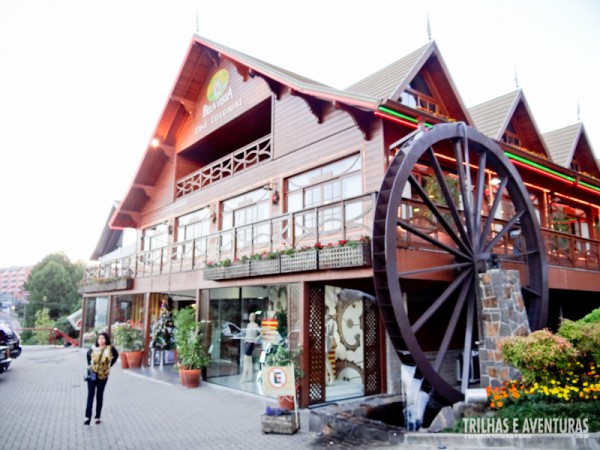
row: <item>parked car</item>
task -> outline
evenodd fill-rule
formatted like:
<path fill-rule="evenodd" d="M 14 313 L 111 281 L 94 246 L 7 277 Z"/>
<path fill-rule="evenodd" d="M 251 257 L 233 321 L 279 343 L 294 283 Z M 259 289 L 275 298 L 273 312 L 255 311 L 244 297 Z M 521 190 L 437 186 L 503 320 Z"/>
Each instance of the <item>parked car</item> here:
<path fill-rule="evenodd" d="M 7 346 L 9 350 L 10 356 L 12 359 L 16 358 L 20 355 L 22 350 L 20 338 L 18 334 L 11 329 L 8 325 L 4 323 L 0 323 L 0 346 Z"/>
<path fill-rule="evenodd" d="M 9 367 L 12 360 L 10 357 L 9 348 L 6 346 L 0 346 L 0 373 L 7 371 Z"/>

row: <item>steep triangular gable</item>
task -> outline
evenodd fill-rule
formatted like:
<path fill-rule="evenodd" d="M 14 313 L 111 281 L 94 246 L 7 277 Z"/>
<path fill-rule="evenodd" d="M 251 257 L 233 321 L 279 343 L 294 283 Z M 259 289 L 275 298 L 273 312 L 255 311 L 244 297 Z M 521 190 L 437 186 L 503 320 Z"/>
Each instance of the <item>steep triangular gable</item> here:
<path fill-rule="evenodd" d="M 551 160 L 547 147 L 538 130 L 522 90 L 518 90 L 472 107 L 469 110 L 474 121 L 476 128 L 484 134 L 494 139 L 536 154 L 543 158 Z"/>
<path fill-rule="evenodd" d="M 582 123 L 578 123 L 560 129 L 545 133 L 543 137 L 546 142 L 549 151 L 555 163 L 567 168 L 570 168 L 579 172 L 590 175 L 596 178 L 600 178 L 600 168 L 595 157 L 588 138 Z"/>
<path fill-rule="evenodd" d="M 174 144 L 181 126 L 197 108 L 196 103 L 205 84 L 209 73 L 223 60 L 231 62 L 244 80 L 257 76 L 262 77 L 277 98 L 285 87 L 305 99 L 317 116 L 321 106 L 318 102 L 332 104 L 339 108 L 351 107 L 351 113 L 358 123 L 366 122 L 372 111 L 376 110 L 380 101 L 367 95 L 347 93 L 327 86 L 247 55 L 199 36 L 193 36 L 188 50 L 153 135 L 159 142 L 153 145 L 149 144 L 127 193 L 112 217 L 110 224 L 111 228 L 136 228 L 139 223 L 139 213 L 144 204 L 152 197 L 158 178 L 168 164 L 173 160 L 175 151 Z"/>
<path fill-rule="evenodd" d="M 347 88 L 345 92 L 366 95 L 379 98 L 385 101 L 390 100 L 443 117 L 448 117 L 454 120 L 472 123 L 469 113 L 458 93 L 442 58 L 436 43 L 433 41 Z"/>

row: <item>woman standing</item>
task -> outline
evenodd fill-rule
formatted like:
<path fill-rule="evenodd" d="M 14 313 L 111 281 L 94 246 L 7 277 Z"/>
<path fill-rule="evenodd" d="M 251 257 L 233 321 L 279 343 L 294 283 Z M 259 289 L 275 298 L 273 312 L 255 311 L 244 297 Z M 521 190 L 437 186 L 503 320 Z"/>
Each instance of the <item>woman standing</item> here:
<path fill-rule="evenodd" d="M 95 424 L 101 424 L 100 418 L 103 402 L 103 396 L 105 387 L 108 380 L 110 369 L 116 362 L 118 358 L 118 352 L 111 344 L 109 335 L 103 332 L 98 335 L 95 345 L 87 353 L 87 360 L 88 366 L 91 370 L 91 376 L 88 382 L 88 394 L 84 425 L 89 425 L 91 420 L 93 402 L 96 395 L 96 405 Z"/>

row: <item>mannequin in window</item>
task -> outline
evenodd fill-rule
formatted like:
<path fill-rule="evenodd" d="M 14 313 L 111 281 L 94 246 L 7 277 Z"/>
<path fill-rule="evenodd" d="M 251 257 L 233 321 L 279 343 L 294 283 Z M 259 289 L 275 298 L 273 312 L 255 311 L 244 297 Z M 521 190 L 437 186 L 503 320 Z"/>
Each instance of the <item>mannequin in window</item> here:
<path fill-rule="evenodd" d="M 336 341 L 334 336 L 335 332 L 335 321 L 329 313 L 329 308 L 330 307 L 326 306 L 325 311 L 325 355 L 326 377 L 326 385 L 333 385 L 335 381 L 335 376 L 332 364 L 330 358 L 330 353 L 334 352 L 333 353 L 333 358 L 335 358 Z"/>
<path fill-rule="evenodd" d="M 244 347 L 243 370 L 241 380 L 241 382 L 248 382 L 253 381 L 253 352 L 257 341 L 261 334 L 261 330 L 256 322 L 256 317 L 255 313 L 250 313 L 249 320 L 246 331 Z"/>

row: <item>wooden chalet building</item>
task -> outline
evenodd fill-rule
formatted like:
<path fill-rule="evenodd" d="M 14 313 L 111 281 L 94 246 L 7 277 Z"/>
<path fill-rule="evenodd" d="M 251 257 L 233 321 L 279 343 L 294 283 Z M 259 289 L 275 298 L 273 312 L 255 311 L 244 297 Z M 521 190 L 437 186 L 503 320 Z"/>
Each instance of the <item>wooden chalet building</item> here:
<path fill-rule="evenodd" d="M 478 130 L 498 146 L 522 178 L 538 222 L 535 232 L 543 249 L 541 272 L 548 272 L 548 326 L 555 327 L 562 316 L 577 318 L 600 305 L 600 171 L 582 124 L 541 135 L 521 89 L 467 110 L 434 41 L 344 90 L 337 90 L 195 35 L 130 188 L 108 222 L 111 230 L 134 228 L 138 235 L 135 252 L 94 263 L 85 269 L 83 337 L 93 329 L 132 319 L 145 329 L 147 355 L 150 333 L 164 295 L 170 295 L 177 308 L 195 303 L 199 320 L 210 322 L 211 363 L 207 381 L 249 391 L 257 390 L 255 383 L 241 383 L 244 330 L 253 312 L 262 329 L 262 348 L 284 336 L 292 347 L 303 347 L 301 391 L 301 406 L 398 390 L 399 358 L 382 319 L 371 252 L 378 196 L 390 163 L 414 131 L 426 134 L 443 124 L 463 123 Z M 457 159 L 440 144 L 436 165 L 427 164 L 425 156 L 412 166 L 410 177 L 423 187 L 404 186 L 402 206 L 397 210 L 419 237 L 397 247 L 407 280 L 402 297 L 406 310 L 421 315 L 452 279 L 424 272 L 412 278 L 408 273 L 429 261 L 443 260 L 446 246 L 434 245 L 444 232 L 423 193 L 437 205 L 436 179 L 460 180 L 449 166 Z M 492 211 L 491 227 L 520 224 L 512 204 L 500 192 L 497 206 L 487 195 L 504 186 L 491 165 L 478 180 L 483 216 Z M 425 352 L 433 351 L 446 328 L 451 310 L 439 309 L 417 336 Z M 494 253 L 515 254 L 517 235 L 495 232 Z M 449 383 L 457 383 L 454 365 L 460 350 L 444 363 L 443 375 Z M 260 345 L 253 354 L 254 374 L 259 368 Z M 449 347 L 462 339 L 460 321 Z M 101 238 L 105 245 L 112 239 L 109 233 Z"/>

